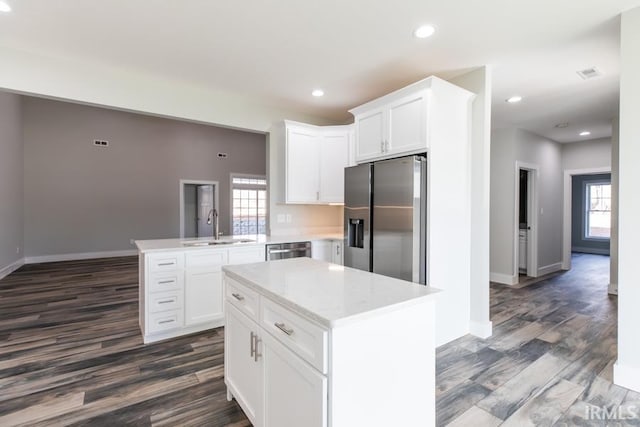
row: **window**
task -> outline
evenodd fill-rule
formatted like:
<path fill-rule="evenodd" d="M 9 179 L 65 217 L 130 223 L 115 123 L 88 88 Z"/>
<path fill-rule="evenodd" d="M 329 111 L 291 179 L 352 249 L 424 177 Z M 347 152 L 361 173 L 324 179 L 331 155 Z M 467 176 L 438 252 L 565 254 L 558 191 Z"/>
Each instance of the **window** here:
<path fill-rule="evenodd" d="M 586 199 L 585 232 L 585 238 L 604 239 L 609 239 L 611 228 L 611 184 L 600 182 L 598 183 L 586 183 Z"/>
<path fill-rule="evenodd" d="M 267 183 L 265 177 L 243 176 L 237 176 L 231 175 L 232 195 L 232 229 L 234 235 L 243 235 L 266 234 L 266 224 L 267 204 L 266 189 Z"/>

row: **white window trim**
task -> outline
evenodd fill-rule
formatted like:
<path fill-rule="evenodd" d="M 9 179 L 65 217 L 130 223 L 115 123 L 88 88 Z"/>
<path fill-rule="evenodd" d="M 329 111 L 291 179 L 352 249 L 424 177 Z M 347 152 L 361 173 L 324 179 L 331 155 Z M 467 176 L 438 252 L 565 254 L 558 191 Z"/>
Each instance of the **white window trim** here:
<path fill-rule="evenodd" d="M 585 205 L 583 211 L 583 222 L 584 226 L 582 240 L 603 242 L 601 241 L 610 241 L 610 237 L 588 236 L 589 224 L 589 219 L 588 214 L 590 211 L 589 207 L 590 203 L 590 198 L 588 193 L 587 195 L 587 190 L 590 186 L 601 185 L 607 185 L 612 186 L 611 181 L 605 180 L 596 180 L 592 181 L 585 181 L 583 184 L 583 193 Z M 611 215 L 611 210 L 609 210 L 609 211 Z"/>
<path fill-rule="evenodd" d="M 268 228 L 270 211 L 269 207 L 269 203 L 268 183 L 266 175 L 262 175 L 239 173 L 230 173 L 229 186 L 229 203 L 230 209 L 229 222 L 230 232 L 233 233 L 233 191 L 234 187 L 238 188 L 249 189 L 264 189 L 266 192 L 267 211 L 266 216 L 266 226 L 268 230 Z M 233 181 L 234 177 L 240 178 L 261 179 L 265 179 L 266 183 L 265 185 L 247 184 L 237 184 L 235 187 Z"/>

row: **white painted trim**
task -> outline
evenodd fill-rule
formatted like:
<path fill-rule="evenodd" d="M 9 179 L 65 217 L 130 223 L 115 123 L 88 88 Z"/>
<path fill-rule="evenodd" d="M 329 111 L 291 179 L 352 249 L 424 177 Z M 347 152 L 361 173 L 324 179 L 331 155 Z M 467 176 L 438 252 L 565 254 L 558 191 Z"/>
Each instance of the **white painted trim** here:
<path fill-rule="evenodd" d="M 229 207 L 230 211 L 229 220 L 229 234 L 233 236 L 233 187 L 234 189 L 233 180 L 234 177 L 242 177 L 262 179 L 266 179 L 266 184 L 265 188 L 267 205 L 266 206 L 267 211 L 266 214 L 266 230 L 268 233 L 269 227 L 269 217 L 270 213 L 269 204 L 269 180 L 267 175 L 254 174 L 234 173 L 230 173 L 229 186 Z"/>
<path fill-rule="evenodd" d="M 514 285 L 518 283 L 518 276 L 515 276 L 499 273 L 490 272 L 490 281 L 492 282 L 504 284 L 509 285 Z"/>
<path fill-rule="evenodd" d="M 614 368 L 614 384 L 640 393 L 640 369 L 630 366 L 626 365 L 622 365 L 617 361 L 616 361 L 613 368 Z"/>
<path fill-rule="evenodd" d="M 30 264 L 52 262 L 66 261 L 90 259 L 131 256 L 138 255 L 138 250 L 121 250 L 119 251 L 89 252 L 85 253 L 73 253 L 27 257 L 24 258 L 24 264 Z"/>
<path fill-rule="evenodd" d="M 471 321 L 469 329 L 471 334 L 479 338 L 484 339 L 488 338 L 492 336 L 492 326 L 493 326 L 491 321 L 481 322 Z"/>
<path fill-rule="evenodd" d="M 591 248 L 587 247 L 572 247 L 572 252 L 585 253 L 589 254 L 606 255 L 610 255 L 610 250 L 608 249 Z"/>
<path fill-rule="evenodd" d="M 520 161 L 515 161 L 515 185 L 513 233 L 513 277 L 516 279 L 514 284 L 518 284 L 519 272 L 519 177 L 519 171 L 522 169 L 529 171 L 528 188 L 528 197 L 527 204 L 530 218 L 528 224 L 529 228 L 527 236 L 527 275 L 531 277 L 537 277 L 538 271 L 538 242 L 539 202 L 539 165 Z"/>
<path fill-rule="evenodd" d="M 179 214 L 180 222 L 179 226 L 180 232 L 180 238 L 184 238 L 184 186 L 189 184 L 198 185 L 210 185 L 214 186 L 214 190 L 215 208 L 219 210 L 219 182 L 217 181 L 196 180 L 184 179 L 180 179 L 179 196 L 179 206 L 180 216 Z"/>
<path fill-rule="evenodd" d="M 25 260 L 26 259 L 22 258 L 0 269 L 0 279 L 2 279 L 18 269 L 19 268 L 25 264 Z"/>
<path fill-rule="evenodd" d="M 571 180 L 573 175 L 586 175 L 604 173 L 611 173 L 611 167 L 593 167 L 595 168 L 577 169 L 570 169 L 564 170 L 563 212 L 563 247 L 562 268 L 568 271 L 571 267 L 571 233 L 572 221 L 571 214 L 572 184 Z"/>
<path fill-rule="evenodd" d="M 562 266 L 563 266 L 562 262 L 559 262 L 545 266 L 539 268 L 537 272 L 537 276 L 535 277 L 541 276 L 563 270 Z"/>

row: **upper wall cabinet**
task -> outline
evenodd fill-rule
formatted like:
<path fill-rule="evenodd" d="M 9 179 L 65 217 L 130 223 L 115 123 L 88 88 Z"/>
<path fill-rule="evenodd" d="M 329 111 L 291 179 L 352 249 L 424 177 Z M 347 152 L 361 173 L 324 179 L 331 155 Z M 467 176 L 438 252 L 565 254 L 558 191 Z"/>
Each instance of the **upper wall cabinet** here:
<path fill-rule="evenodd" d="M 349 166 L 351 140 L 352 130 L 351 126 L 326 126 L 322 127 L 295 122 L 285 121 L 286 148 L 285 157 L 285 202 L 293 204 L 319 204 L 344 203 L 344 168 Z"/>
<path fill-rule="evenodd" d="M 458 109 L 467 110 L 469 98 L 467 91 L 435 77 L 430 77 L 416 83 L 350 110 L 355 117 L 355 161 L 359 163 L 417 153 L 426 152 L 434 135 L 445 135 L 447 127 L 456 126 L 456 120 L 448 120 L 447 113 L 452 105 L 457 105 Z"/>

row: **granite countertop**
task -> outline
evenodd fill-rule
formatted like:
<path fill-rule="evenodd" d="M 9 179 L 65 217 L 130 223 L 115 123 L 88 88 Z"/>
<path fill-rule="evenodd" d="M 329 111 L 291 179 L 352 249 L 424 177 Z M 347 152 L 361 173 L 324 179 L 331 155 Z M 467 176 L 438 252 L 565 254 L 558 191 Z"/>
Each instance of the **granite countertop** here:
<path fill-rule="evenodd" d="M 432 298 L 440 291 L 434 288 L 342 266 L 306 258 L 288 259 L 242 265 L 224 266 L 223 271 L 230 277 L 302 315 L 308 317 L 329 328 L 343 325 L 367 317 L 402 308 L 418 302 L 424 298 Z"/>
<path fill-rule="evenodd" d="M 182 239 L 178 238 L 166 239 L 142 240 L 136 240 L 135 243 L 139 251 L 144 253 L 147 252 L 180 250 L 193 250 L 236 247 L 258 245 L 308 241 L 317 240 L 342 240 L 344 236 L 340 233 L 319 233 L 315 234 L 284 235 L 280 236 L 253 235 L 231 236 L 221 236 L 221 239 L 246 240 L 253 240 L 249 242 L 242 242 L 224 245 L 200 246 L 186 246 L 183 242 L 210 241 L 212 237 L 200 238 L 186 238 Z"/>

